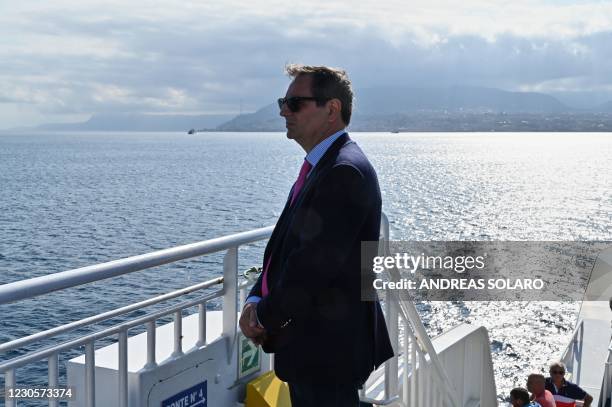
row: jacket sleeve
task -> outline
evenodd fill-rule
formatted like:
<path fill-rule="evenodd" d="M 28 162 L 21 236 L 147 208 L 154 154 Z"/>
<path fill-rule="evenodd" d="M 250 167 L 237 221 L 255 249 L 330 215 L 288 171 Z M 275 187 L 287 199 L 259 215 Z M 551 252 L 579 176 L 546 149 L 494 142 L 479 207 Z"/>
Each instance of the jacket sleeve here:
<path fill-rule="evenodd" d="M 253 296 L 262 297 L 261 287 L 262 285 L 263 271 L 262 271 L 259 276 L 256 282 L 252 287 L 247 297 L 248 298 Z"/>
<path fill-rule="evenodd" d="M 334 166 L 313 188 L 313 196 L 306 205 L 299 208 L 291 227 L 291 233 L 297 237 L 297 243 L 282 262 L 282 269 L 269 295 L 258 302 L 257 313 L 260 322 L 271 332 L 277 331 L 290 319 L 299 318 L 313 312 L 318 297 L 332 279 L 345 278 L 360 278 L 360 271 L 355 269 L 355 275 L 347 276 L 339 275 L 358 238 L 364 222 L 371 208 L 373 197 L 369 192 L 368 184 L 362 173 L 350 163 L 341 163 Z"/>

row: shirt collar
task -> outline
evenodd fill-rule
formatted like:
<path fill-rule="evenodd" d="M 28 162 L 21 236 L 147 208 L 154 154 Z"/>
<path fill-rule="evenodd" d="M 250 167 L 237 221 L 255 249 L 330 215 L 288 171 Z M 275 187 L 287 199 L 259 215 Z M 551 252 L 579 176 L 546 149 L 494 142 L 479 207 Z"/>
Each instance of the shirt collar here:
<path fill-rule="evenodd" d="M 559 392 L 560 388 L 562 388 L 566 386 L 566 381 L 563 377 L 561 387 L 559 388 L 558 389 L 554 381 L 551 378 L 551 381 L 553 385 L 556 392 Z"/>
<path fill-rule="evenodd" d="M 313 169 L 317 164 L 332 144 L 341 136 L 347 132 L 343 129 L 339 131 L 326 138 L 319 143 L 306 155 L 305 159 L 311 164 Z"/>

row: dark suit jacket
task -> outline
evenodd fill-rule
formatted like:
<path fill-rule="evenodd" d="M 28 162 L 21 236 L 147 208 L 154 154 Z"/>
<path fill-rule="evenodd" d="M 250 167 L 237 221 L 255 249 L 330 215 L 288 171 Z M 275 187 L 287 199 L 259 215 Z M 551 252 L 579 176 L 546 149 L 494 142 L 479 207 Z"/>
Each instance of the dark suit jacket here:
<path fill-rule="evenodd" d="M 307 179 L 293 207 L 287 202 L 265 250 L 264 265 L 272 255 L 268 273 L 269 294 L 256 305 L 258 318 L 268 333 L 269 339 L 264 344 L 265 352 L 275 352 L 275 371 L 278 377 L 287 382 L 307 381 L 311 382 L 328 381 L 363 384 L 373 369 L 393 355 L 383 315 L 378 301 L 361 301 L 361 241 L 378 241 L 380 232 L 381 198 L 376 173 L 357 144 L 344 134 L 332 144 Z M 261 296 L 261 276 L 248 295 Z"/>

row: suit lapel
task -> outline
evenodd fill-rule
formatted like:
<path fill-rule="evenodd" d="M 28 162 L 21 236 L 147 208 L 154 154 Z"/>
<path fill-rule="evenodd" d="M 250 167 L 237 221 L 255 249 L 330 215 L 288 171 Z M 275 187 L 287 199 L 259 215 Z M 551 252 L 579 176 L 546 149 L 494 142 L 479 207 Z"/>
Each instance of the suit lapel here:
<path fill-rule="evenodd" d="M 266 247 L 264 254 L 264 266 L 272 252 L 276 251 L 275 249 L 278 245 L 278 241 L 282 241 L 282 236 L 284 236 L 288 225 L 287 219 L 290 213 L 290 209 L 291 191 L 290 192 L 284 207 L 278 220 L 271 236 Z"/>
<path fill-rule="evenodd" d="M 349 138 L 348 133 L 344 133 L 332 144 L 321 158 L 307 179 L 294 205 L 289 210 L 294 211 L 297 207 L 301 206 L 304 197 L 308 195 L 310 189 L 317 183 L 318 179 L 334 161 L 332 160 L 337 154 L 341 147 L 352 140 Z"/>
<path fill-rule="evenodd" d="M 311 188 L 316 184 L 317 180 L 327 167 L 333 162 L 332 158 L 336 156 L 337 153 L 344 144 L 351 141 L 347 133 L 343 133 L 329 148 L 315 167 L 312 172 L 308 177 L 299 195 L 293 205 L 290 205 L 292 190 L 290 192 L 284 208 L 279 218 L 265 250 L 264 257 L 264 267 L 268 258 L 275 253 L 279 253 L 279 249 L 284 244 L 287 232 L 296 209 L 300 207 L 305 196 L 307 196 Z M 271 263 L 270 268 L 273 268 Z"/>

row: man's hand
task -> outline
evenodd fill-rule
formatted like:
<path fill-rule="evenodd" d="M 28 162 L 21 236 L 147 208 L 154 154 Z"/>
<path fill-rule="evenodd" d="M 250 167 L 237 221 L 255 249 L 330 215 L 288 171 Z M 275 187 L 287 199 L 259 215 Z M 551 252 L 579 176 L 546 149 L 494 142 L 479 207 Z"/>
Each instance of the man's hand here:
<path fill-rule="evenodd" d="M 258 323 L 256 312 L 257 303 L 249 303 L 245 305 L 242 312 L 239 323 L 240 328 L 244 335 L 257 345 L 262 344 L 265 339 L 266 335 L 265 329 Z"/>

